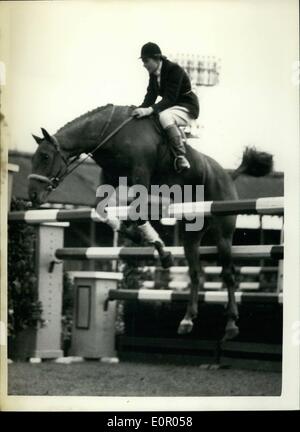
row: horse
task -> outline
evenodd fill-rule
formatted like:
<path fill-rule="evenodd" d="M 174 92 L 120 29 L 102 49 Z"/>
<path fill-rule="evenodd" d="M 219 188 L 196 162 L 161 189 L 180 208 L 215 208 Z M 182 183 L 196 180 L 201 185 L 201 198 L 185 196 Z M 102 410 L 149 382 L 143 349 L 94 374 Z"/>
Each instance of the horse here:
<path fill-rule="evenodd" d="M 72 120 L 52 135 L 42 128 L 43 138 L 33 135 L 38 147 L 32 158 L 32 172 L 29 177 L 28 195 L 35 208 L 45 202 L 49 194 L 67 175 L 74 160 L 84 153 L 89 154 L 102 169 L 102 183 L 118 187 L 119 177 L 127 177 L 128 186 L 139 184 L 144 186 L 148 191 L 152 184 L 171 186 L 175 185 L 204 185 L 204 201 L 238 200 L 238 196 L 234 180 L 242 173 L 253 176 L 264 176 L 271 172 L 273 163 L 271 154 L 246 148 L 240 166 L 230 174 L 214 159 L 186 144 L 186 154 L 191 166 L 189 170 L 179 174 L 174 170 L 173 156 L 155 116 L 138 119 L 131 116 L 134 106 L 117 106 L 110 104 L 88 112 Z M 238 335 L 238 310 L 235 298 L 235 275 L 232 257 L 232 243 L 236 222 L 236 215 L 214 215 L 204 218 L 203 229 L 196 231 L 186 230 L 187 223 L 185 219 L 179 221 L 185 255 L 188 264 L 191 287 L 185 314 L 178 327 L 178 334 L 186 334 L 192 331 L 194 321 L 198 314 L 198 291 L 203 290 L 204 274 L 199 253 L 199 245 L 204 234 L 209 228 L 217 247 L 220 265 L 222 266 L 222 280 L 228 291 L 225 332 L 223 340 L 232 339 Z M 157 241 L 153 243 L 160 255 L 164 267 L 169 267 L 172 263 L 169 253 L 164 250 L 164 244 L 157 233 Z M 102 139 L 101 146 L 98 142 Z"/>

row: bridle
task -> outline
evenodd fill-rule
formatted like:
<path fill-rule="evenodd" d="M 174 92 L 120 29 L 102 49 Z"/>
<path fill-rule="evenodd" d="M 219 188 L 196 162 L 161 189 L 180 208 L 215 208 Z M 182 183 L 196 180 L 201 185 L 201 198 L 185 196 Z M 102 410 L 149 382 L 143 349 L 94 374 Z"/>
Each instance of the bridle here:
<path fill-rule="evenodd" d="M 82 159 L 76 164 L 72 166 L 72 165 L 81 155 L 73 156 L 71 161 L 66 158 L 62 153 L 60 144 L 58 140 L 55 136 L 51 136 L 51 143 L 55 146 L 57 153 L 61 158 L 64 163 L 64 167 L 59 169 L 58 173 L 51 177 L 44 176 L 39 174 L 35 174 L 33 173 L 28 176 L 28 179 L 34 179 L 44 183 L 48 184 L 47 190 L 50 192 L 56 189 L 61 182 L 70 174 L 82 164 L 88 158 L 93 156 L 97 150 L 101 147 L 107 142 L 121 129 L 134 118 L 131 116 L 127 118 L 105 138 L 89 153 Z M 103 127 L 100 134 L 100 139 L 102 139 L 104 135 L 111 123 L 116 108 L 113 104 L 110 114 Z"/>
<path fill-rule="evenodd" d="M 28 180 L 32 179 L 40 181 L 40 182 L 48 184 L 47 190 L 50 192 L 56 189 L 59 184 L 62 180 L 67 174 L 70 164 L 63 154 L 61 152 L 59 143 L 56 137 L 55 136 L 51 136 L 51 142 L 55 147 L 57 152 L 56 155 L 59 155 L 61 159 L 64 163 L 64 168 L 60 168 L 58 172 L 53 176 L 49 178 L 49 177 L 42 175 L 33 173 L 28 176 Z"/>

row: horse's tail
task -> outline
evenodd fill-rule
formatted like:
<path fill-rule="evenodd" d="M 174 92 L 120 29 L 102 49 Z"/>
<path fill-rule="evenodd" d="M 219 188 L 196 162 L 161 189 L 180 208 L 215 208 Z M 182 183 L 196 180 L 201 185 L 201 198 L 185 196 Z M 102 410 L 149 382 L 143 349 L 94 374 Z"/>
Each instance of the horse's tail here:
<path fill-rule="evenodd" d="M 258 151 L 254 148 L 246 147 L 245 152 L 244 150 L 242 161 L 240 165 L 236 170 L 231 173 L 231 177 L 235 180 L 240 174 L 244 174 L 256 177 L 259 177 L 267 175 L 272 172 L 273 168 L 273 155 L 265 152 Z"/>

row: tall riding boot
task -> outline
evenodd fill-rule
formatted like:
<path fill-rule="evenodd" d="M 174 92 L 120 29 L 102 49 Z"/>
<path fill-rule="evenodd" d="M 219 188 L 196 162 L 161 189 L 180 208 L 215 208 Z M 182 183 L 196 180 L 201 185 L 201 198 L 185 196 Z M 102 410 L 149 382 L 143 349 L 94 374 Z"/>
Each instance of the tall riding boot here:
<path fill-rule="evenodd" d="M 186 157 L 185 158 L 186 150 L 182 138 L 180 131 L 176 124 L 169 126 L 165 129 L 172 151 L 175 156 L 174 166 L 176 171 L 179 172 L 186 170 L 190 168 L 190 164 Z"/>

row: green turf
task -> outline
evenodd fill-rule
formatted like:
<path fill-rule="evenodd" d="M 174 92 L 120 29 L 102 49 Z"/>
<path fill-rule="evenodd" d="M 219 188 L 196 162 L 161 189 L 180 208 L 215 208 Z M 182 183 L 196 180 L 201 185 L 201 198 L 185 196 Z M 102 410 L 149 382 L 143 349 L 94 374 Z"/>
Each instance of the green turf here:
<path fill-rule="evenodd" d="M 65 395 L 92 396 L 279 396 L 281 392 L 281 373 L 272 371 L 260 370 L 227 369 L 211 370 L 202 370 L 199 365 L 182 365 L 133 362 L 124 361 L 118 364 L 103 364 L 99 362 L 88 362 L 65 365 L 46 362 L 35 364 L 16 362 L 8 366 L 8 395 L 50 395 L 61 396 Z"/>

